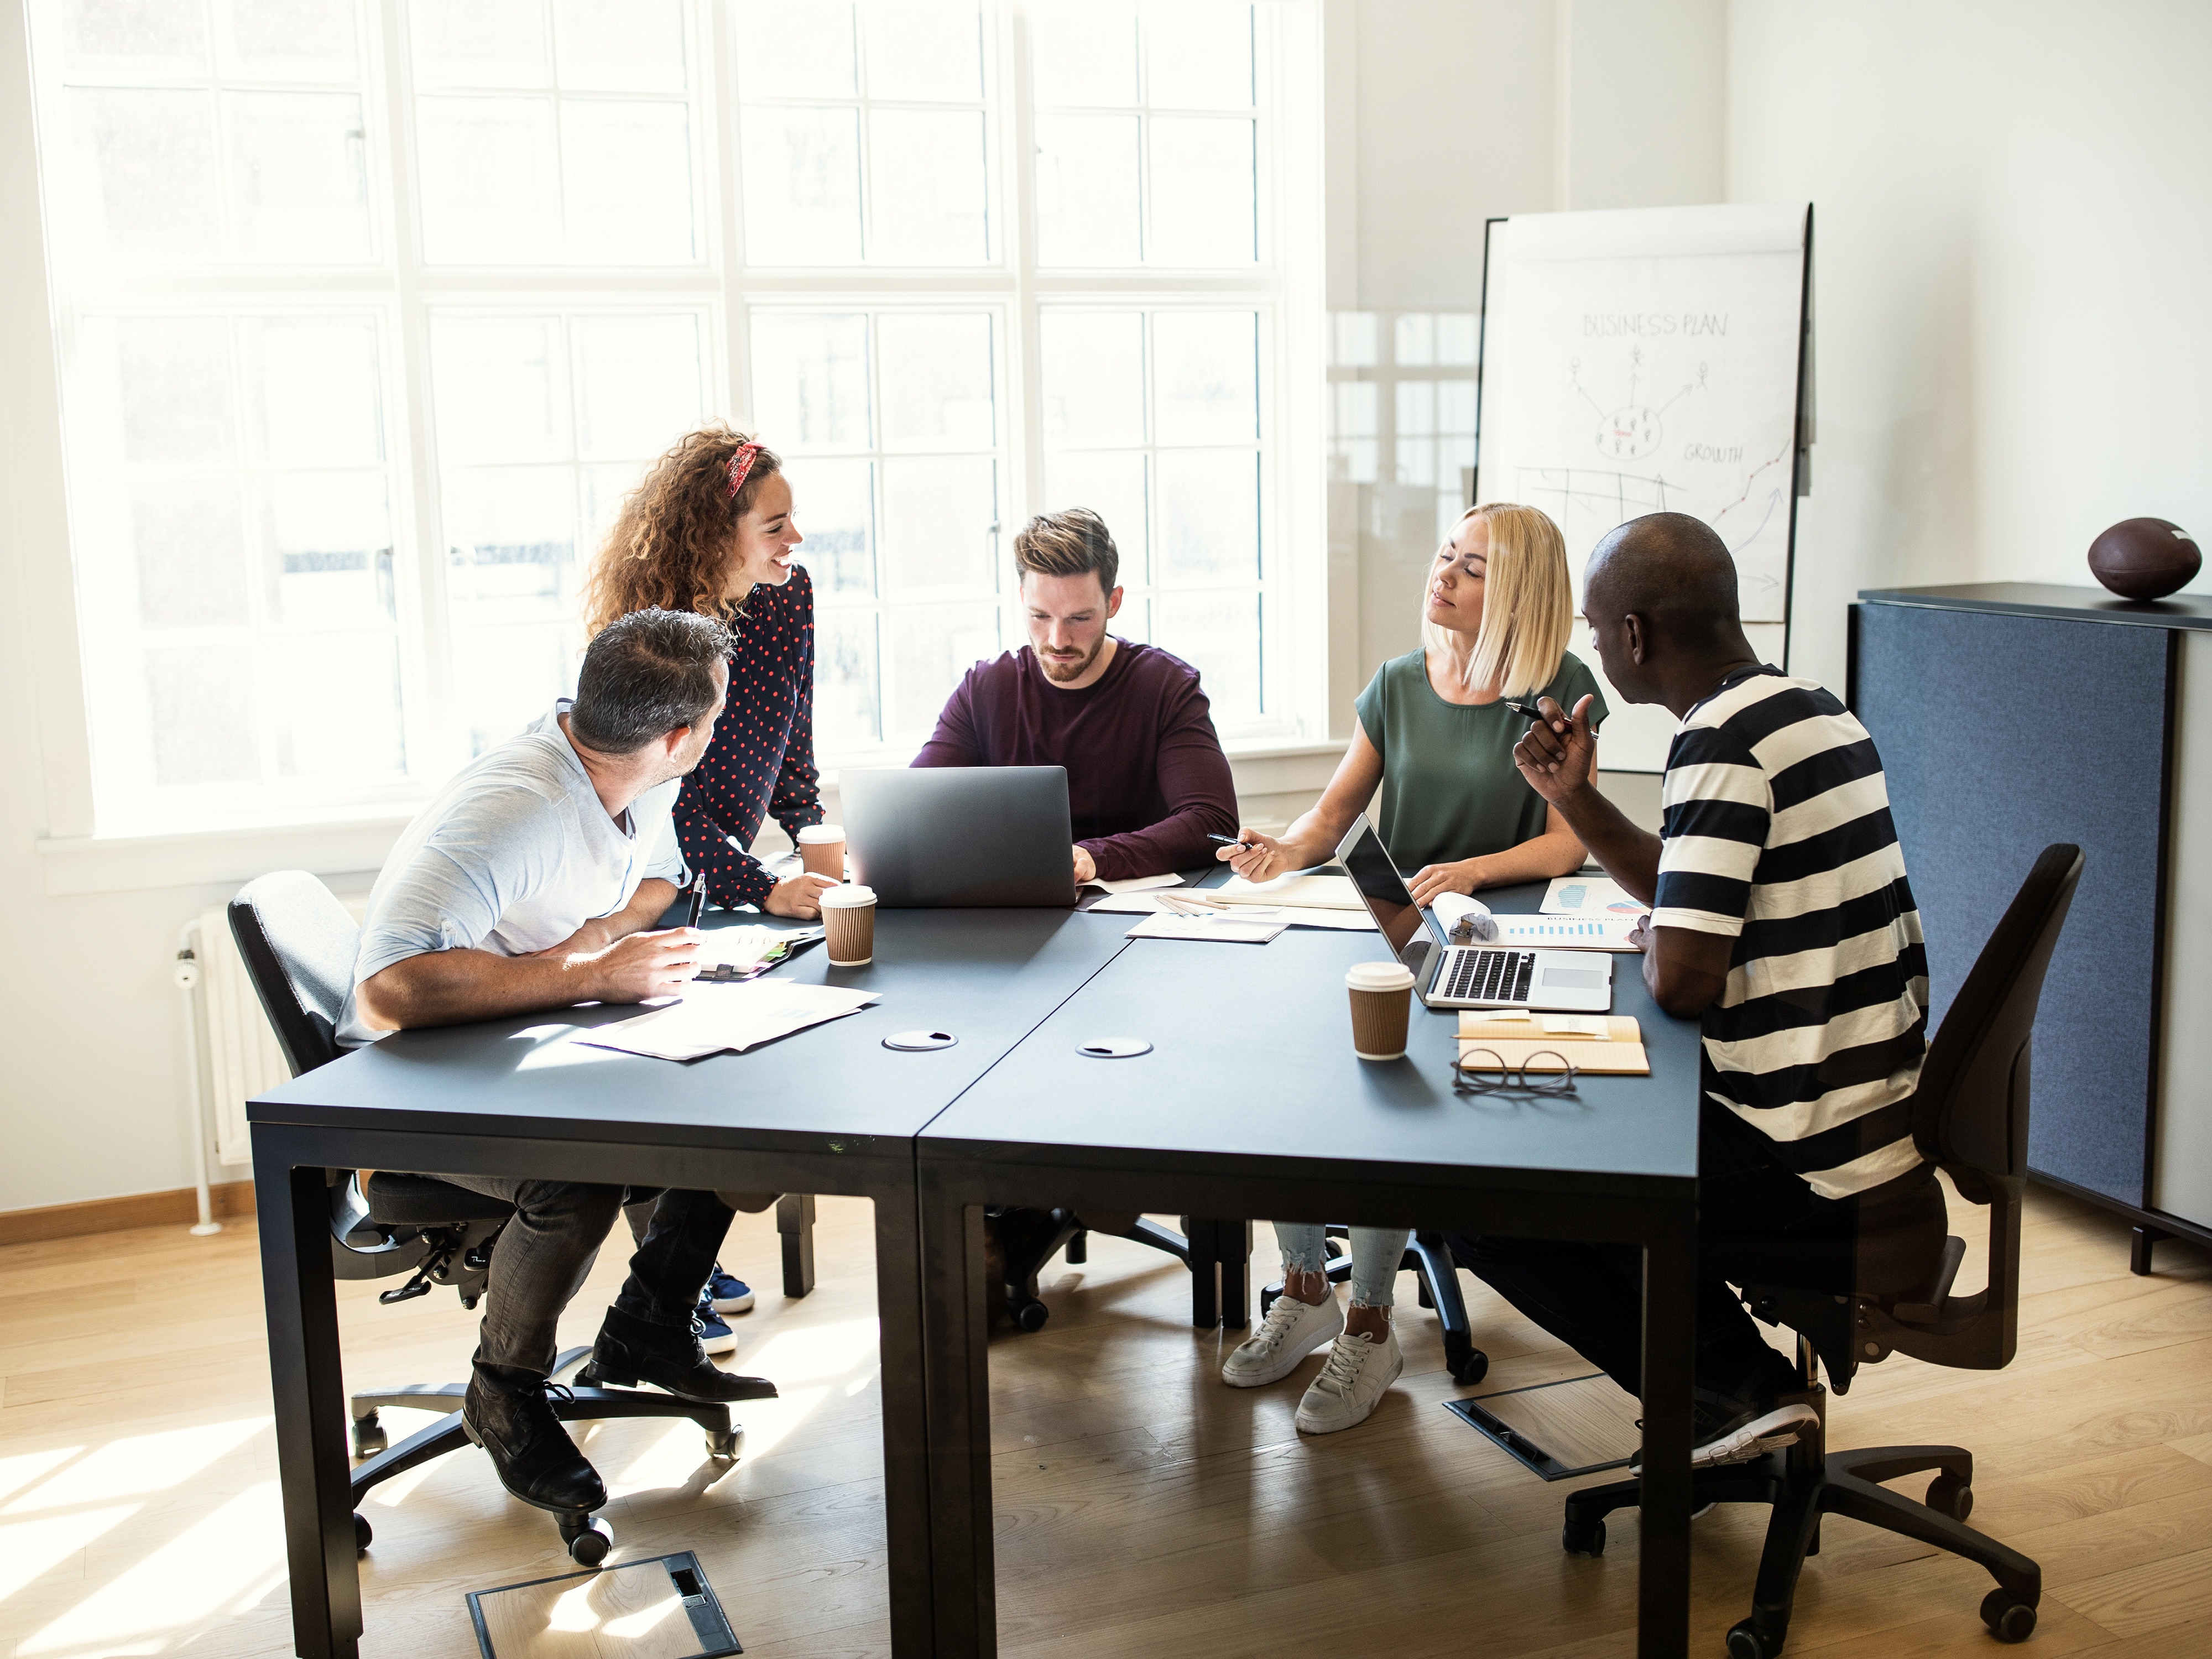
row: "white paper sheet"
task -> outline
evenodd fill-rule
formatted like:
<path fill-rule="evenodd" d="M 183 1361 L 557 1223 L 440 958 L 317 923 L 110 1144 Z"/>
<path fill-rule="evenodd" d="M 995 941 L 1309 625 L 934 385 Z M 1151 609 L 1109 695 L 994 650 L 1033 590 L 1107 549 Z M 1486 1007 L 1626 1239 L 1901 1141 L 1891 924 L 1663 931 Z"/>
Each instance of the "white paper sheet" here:
<path fill-rule="evenodd" d="M 1279 921 L 1241 919 L 1235 916 L 1187 916 L 1160 912 L 1132 927 L 1125 937 L 1132 939 L 1169 939 L 1266 945 L 1285 931 L 1286 924 Z"/>
<path fill-rule="evenodd" d="M 855 1012 L 880 1000 L 879 994 L 839 987 L 799 984 L 769 978 L 738 985 L 694 985 L 678 1002 L 592 1031 L 576 1039 L 580 1043 L 672 1060 L 687 1060 L 724 1051 L 743 1052 L 769 1040 Z"/>
<path fill-rule="evenodd" d="M 1346 931 L 1374 931 L 1374 924 L 1364 908 L 1357 912 L 1292 906 L 1269 907 L 1267 920 L 1297 927 L 1317 927 Z M 1163 908 L 1151 894 L 1115 895 L 1098 901 L 1090 908 L 1093 913 L 1140 915 L 1163 914 Z M 1208 896 L 1216 890 L 1192 890 L 1190 896 Z"/>
<path fill-rule="evenodd" d="M 1082 884 L 1087 887 L 1098 887 L 1110 895 L 1120 895 L 1182 885 L 1182 878 L 1175 872 L 1155 875 L 1115 879 L 1094 878 Z"/>
<path fill-rule="evenodd" d="M 1346 910 L 1364 914 L 1364 906 L 1348 876 L 1293 872 L 1256 884 L 1233 875 L 1219 887 L 1206 890 L 1206 896 L 1225 902 Z"/>
<path fill-rule="evenodd" d="M 1628 951 L 1636 949 L 1627 939 L 1641 915 L 1638 916 L 1595 915 L 1587 917 L 1548 915 L 1496 915 L 1500 934 L 1497 944 L 1527 948 Z"/>

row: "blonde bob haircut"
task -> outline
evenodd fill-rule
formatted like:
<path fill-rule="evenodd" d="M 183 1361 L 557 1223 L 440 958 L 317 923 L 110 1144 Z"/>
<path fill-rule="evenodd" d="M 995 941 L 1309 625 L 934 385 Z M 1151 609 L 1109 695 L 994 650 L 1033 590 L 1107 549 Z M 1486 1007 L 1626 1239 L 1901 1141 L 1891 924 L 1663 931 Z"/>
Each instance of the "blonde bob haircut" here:
<path fill-rule="evenodd" d="M 1504 698 L 1528 697 L 1543 690 L 1557 674 L 1572 631 L 1571 587 L 1563 538 L 1555 522 L 1538 508 L 1495 501 L 1469 508 L 1455 527 L 1455 537 L 1470 519 L 1485 522 L 1488 538 L 1484 613 L 1468 663 L 1465 684 L 1471 687 L 1495 684 Z M 1431 653 L 1445 653 L 1444 629 L 1427 619 L 1425 586 L 1421 631 L 1424 646 Z"/>

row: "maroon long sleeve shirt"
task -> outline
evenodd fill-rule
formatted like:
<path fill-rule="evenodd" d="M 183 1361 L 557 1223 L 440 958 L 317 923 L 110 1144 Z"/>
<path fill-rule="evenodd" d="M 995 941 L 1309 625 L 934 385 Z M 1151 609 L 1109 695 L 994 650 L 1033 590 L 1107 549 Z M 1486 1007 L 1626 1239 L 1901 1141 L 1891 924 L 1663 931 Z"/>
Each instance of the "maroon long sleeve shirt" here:
<path fill-rule="evenodd" d="M 1060 765 L 1066 769 L 1074 840 L 1090 852 L 1101 878 L 1114 879 L 1193 868 L 1212 861 L 1209 833 L 1234 836 L 1239 823 L 1231 769 L 1217 736 L 1196 669 L 1152 646 L 1119 640 L 1107 672 L 1091 685 L 1073 691 L 1050 684 L 1029 647 L 975 665 L 947 702 L 933 737 L 911 763 L 915 766 Z"/>

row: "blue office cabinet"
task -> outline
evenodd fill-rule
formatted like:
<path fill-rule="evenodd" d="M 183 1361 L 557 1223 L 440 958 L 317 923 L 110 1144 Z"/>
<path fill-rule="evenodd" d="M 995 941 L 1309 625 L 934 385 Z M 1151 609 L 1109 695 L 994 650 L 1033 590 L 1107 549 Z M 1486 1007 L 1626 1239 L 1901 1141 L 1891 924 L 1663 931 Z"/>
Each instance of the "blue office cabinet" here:
<path fill-rule="evenodd" d="M 1863 592 L 1851 612 L 1850 702 L 1876 741 L 1928 944 L 1934 1014 L 1939 1019 L 2039 852 L 2055 841 L 2078 843 L 2087 855 L 2081 884 L 2045 983 L 2033 1040 L 2030 1165 L 2035 1175 L 2129 1215 L 2137 1225 L 2137 1270 L 2148 1270 L 2151 1241 L 2177 1232 L 2212 1242 L 2212 603 L 2193 598 L 2138 605 L 2091 589 L 2018 583 Z"/>

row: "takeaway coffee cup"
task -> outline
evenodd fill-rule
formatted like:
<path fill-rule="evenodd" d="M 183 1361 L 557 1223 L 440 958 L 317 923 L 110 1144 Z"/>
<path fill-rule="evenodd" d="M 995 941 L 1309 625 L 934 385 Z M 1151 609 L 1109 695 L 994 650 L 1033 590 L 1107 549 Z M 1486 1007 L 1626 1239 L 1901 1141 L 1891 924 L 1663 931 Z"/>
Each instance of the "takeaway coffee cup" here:
<path fill-rule="evenodd" d="M 865 965 L 872 961 L 877 896 L 871 887 L 848 883 L 824 891 L 819 898 L 830 966 L 846 967 Z"/>
<path fill-rule="evenodd" d="M 842 882 L 845 872 L 845 835 L 841 825 L 825 823 L 802 828 L 796 837 L 805 872 Z"/>
<path fill-rule="evenodd" d="M 1370 963 L 1355 965 L 1346 975 L 1355 1054 L 1366 1060 L 1394 1060 L 1403 1057 L 1406 1048 L 1413 975 L 1397 963 Z"/>

